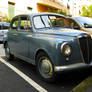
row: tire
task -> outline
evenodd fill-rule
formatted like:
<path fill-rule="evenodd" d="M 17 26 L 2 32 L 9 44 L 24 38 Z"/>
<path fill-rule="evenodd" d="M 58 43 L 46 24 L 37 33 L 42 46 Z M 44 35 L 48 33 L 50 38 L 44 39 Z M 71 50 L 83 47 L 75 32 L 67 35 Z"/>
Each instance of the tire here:
<path fill-rule="evenodd" d="M 49 82 L 54 82 L 56 78 L 56 75 L 54 71 L 54 67 L 50 59 L 46 53 L 42 52 L 40 53 L 39 53 L 36 59 L 36 63 L 37 61 L 36 65 L 37 71 L 40 76 L 44 81 Z"/>
<path fill-rule="evenodd" d="M 14 57 L 10 52 L 10 47 L 9 49 L 7 42 L 5 45 L 5 55 L 7 60 L 10 61 L 8 60 L 13 60 L 14 58 Z"/>

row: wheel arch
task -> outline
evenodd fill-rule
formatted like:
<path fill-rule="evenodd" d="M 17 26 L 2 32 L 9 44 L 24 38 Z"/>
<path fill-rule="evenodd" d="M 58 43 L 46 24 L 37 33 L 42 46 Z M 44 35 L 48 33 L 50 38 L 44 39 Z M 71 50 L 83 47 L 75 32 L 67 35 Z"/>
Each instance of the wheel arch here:
<path fill-rule="evenodd" d="M 36 61 L 38 54 L 43 53 L 44 53 L 49 56 L 48 57 L 50 56 L 48 54 L 47 51 L 43 50 L 44 49 L 40 49 L 36 51 L 35 58 L 35 65 L 37 63 L 37 59 Z"/>

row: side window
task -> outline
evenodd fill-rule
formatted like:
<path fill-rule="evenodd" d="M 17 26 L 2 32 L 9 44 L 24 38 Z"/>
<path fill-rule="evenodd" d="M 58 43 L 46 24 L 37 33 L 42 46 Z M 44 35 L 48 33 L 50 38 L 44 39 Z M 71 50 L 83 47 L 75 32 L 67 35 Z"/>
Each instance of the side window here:
<path fill-rule="evenodd" d="M 19 18 L 17 18 L 13 20 L 12 23 L 11 28 L 17 30 L 19 21 Z"/>
<path fill-rule="evenodd" d="M 62 17 L 58 16 L 49 16 L 52 26 L 53 27 L 65 27 L 65 24 Z"/>
<path fill-rule="evenodd" d="M 68 19 L 70 24 L 70 27 L 73 29 L 80 29 L 79 25 L 73 20 L 72 19 Z"/>
<path fill-rule="evenodd" d="M 69 22 L 66 18 L 62 18 L 64 22 L 65 26 L 65 27 L 69 28 L 70 27 L 70 23 Z"/>
<path fill-rule="evenodd" d="M 51 25 L 50 21 L 48 16 L 41 16 L 46 27 L 50 27 Z"/>
<path fill-rule="evenodd" d="M 44 21 L 42 21 L 40 16 L 36 16 L 36 18 L 35 16 L 33 22 L 34 20 L 34 24 L 35 28 L 44 28 L 45 26 L 43 22 Z"/>
<path fill-rule="evenodd" d="M 28 17 L 21 17 L 20 24 L 20 29 L 24 31 L 26 31 L 30 30 L 32 26 L 31 25 L 30 21 Z"/>

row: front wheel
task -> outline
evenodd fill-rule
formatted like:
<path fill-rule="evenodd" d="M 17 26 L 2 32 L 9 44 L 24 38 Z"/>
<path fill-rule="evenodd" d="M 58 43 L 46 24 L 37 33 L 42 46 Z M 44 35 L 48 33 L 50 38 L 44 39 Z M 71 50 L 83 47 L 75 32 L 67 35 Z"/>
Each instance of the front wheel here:
<path fill-rule="evenodd" d="M 53 81 L 57 78 L 56 77 L 54 70 L 54 67 L 50 59 L 47 54 L 46 54 L 42 52 L 39 54 L 38 53 L 37 60 L 37 71 L 43 80 L 47 81 L 48 82 L 55 82 Z"/>
<path fill-rule="evenodd" d="M 14 56 L 10 53 L 10 47 L 9 49 L 8 44 L 6 44 L 5 47 L 5 53 L 7 60 L 13 60 Z"/>

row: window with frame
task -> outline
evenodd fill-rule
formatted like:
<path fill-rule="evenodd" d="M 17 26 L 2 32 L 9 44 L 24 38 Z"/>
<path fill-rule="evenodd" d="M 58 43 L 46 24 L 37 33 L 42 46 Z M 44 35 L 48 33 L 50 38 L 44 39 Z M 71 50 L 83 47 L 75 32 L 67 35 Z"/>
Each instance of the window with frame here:
<path fill-rule="evenodd" d="M 52 27 L 65 27 L 65 24 L 62 18 L 63 17 L 57 16 L 49 16 L 51 24 L 52 24 Z"/>
<path fill-rule="evenodd" d="M 19 18 L 15 18 L 17 19 L 14 19 L 12 23 L 11 28 L 17 30 L 19 21 Z"/>
<path fill-rule="evenodd" d="M 33 19 L 35 28 L 41 28 L 54 27 L 69 27 L 69 23 L 67 19 L 61 16 L 53 15 L 45 15 L 41 16 L 36 16 L 33 18 L 34 20 Z"/>
<path fill-rule="evenodd" d="M 35 28 L 45 28 L 45 25 L 42 20 L 40 16 L 35 16 L 34 19 L 34 24 Z"/>
<path fill-rule="evenodd" d="M 49 16 L 42 16 L 42 19 L 45 25 L 45 27 L 51 27 L 51 22 L 50 24 Z"/>
<path fill-rule="evenodd" d="M 72 19 L 68 19 L 68 20 L 70 24 L 70 28 L 75 29 L 80 29 L 79 25 L 73 20 Z"/>
<path fill-rule="evenodd" d="M 21 19 L 20 24 L 20 29 L 25 30 L 23 31 L 27 31 L 31 29 L 31 25 L 30 21 L 28 17 L 21 17 L 20 21 Z"/>

